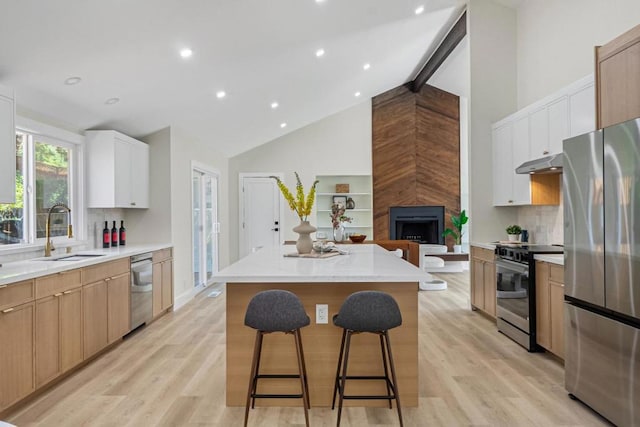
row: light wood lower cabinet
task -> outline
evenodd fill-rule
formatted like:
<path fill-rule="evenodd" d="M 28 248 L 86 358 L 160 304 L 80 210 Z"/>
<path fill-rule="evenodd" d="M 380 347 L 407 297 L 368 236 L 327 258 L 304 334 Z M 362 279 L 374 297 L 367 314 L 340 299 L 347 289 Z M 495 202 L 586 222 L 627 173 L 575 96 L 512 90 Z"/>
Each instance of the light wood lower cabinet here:
<path fill-rule="evenodd" d="M 564 359 L 564 286 L 563 281 L 564 267 L 561 265 L 553 264 L 541 261 L 536 261 L 536 330 L 537 336 L 536 340 L 539 345 L 559 357 Z"/>
<path fill-rule="evenodd" d="M 78 321 L 82 317 L 81 282 L 81 270 L 73 270 L 35 279 L 36 306 L 35 311 L 35 375 L 36 387 L 40 387 L 83 360 L 82 347 L 82 322 Z"/>
<path fill-rule="evenodd" d="M 130 279 L 129 272 L 110 279 L 107 285 L 107 322 L 108 338 L 109 344 L 120 339 L 130 331 Z"/>
<path fill-rule="evenodd" d="M 99 282 L 83 286 L 83 327 L 84 349 L 83 353 L 85 359 L 91 356 L 108 345 L 107 306 L 107 282 L 103 280 Z"/>
<path fill-rule="evenodd" d="M 471 307 L 481 310 L 492 317 L 496 317 L 496 274 L 494 257 L 495 257 L 493 250 L 477 247 L 471 247 Z"/>
<path fill-rule="evenodd" d="M 109 345 L 119 340 L 130 331 L 130 260 L 128 257 L 79 269 L 67 271 L 7 285 L 0 285 L 0 412 L 26 397 L 34 391 L 64 374 Z M 160 313 L 173 305 L 173 264 L 171 248 L 156 252 L 161 256 L 154 268 L 154 281 L 159 280 L 157 296 L 154 287 L 154 314 L 156 314 L 156 297 Z"/>
<path fill-rule="evenodd" d="M 169 308 L 173 306 L 173 262 L 171 249 L 166 249 L 154 252 L 153 257 L 153 317 L 158 315 Z"/>
<path fill-rule="evenodd" d="M 34 378 L 34 363 L 33 354 L 34 350 L 35 308 L 34 301 L 20 305 L 3 308 L 0 313 L 0 409 L 7 407 L 31 393 L 35 389 Z"/>

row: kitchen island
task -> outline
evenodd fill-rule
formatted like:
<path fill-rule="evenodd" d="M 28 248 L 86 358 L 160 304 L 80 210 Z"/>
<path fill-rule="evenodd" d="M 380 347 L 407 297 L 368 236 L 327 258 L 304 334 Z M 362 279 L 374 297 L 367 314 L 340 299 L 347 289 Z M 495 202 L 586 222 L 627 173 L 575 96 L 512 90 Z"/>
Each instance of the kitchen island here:
<path fill-rule="evenodd" d="M 397 374 L 402 406 L 418 406 L 418 282 L 428 279 L 425 272 L 375 244 L 337 246 L 350 253 L 323 259 L 284 257 L 295 251 L 295 246 L 286 245 L 274 249 L 266 248 L 249 255 L 216 274 L 214 280 L 227 283 L 226 316 L 227 345 L 226 350 L 226 406 L 244 406 L 246 397 L 255 335 L 255 331 L 244 325 L 244 315 L 250 299 L 258 292 L 270 289 L 284 289 L 295 293 L 301 300 L 312 323 L 301 330 L 309 381 L 311 406 L 331 406 L 335 373 L 342 331 L 331 323 L 331 319 L 347 296 L 354 292 L 364 290 L 377 290 L 389 293 L 396 299 L 402 313 L 403 325 L 390 331 L 390 336 Z M 297 365 L 292 335 L 278 334 L 268 335 L 264 340 L 261 373 L 296 373 Z M 352 341 L 349 369 L 349 375 L 382 375 L 382 365 L 379 338 L 372 334 L 359 334 Z M 261 391 L 268 393 L 299 393 L 299 383 L 291 380 L 271 379 L 260 382 Z M 384 381 L 351 381 L 347 386 L 350 394 L 386 394 Z M 345 400 L 345 406 L 384 406 L 388 404 L 385 400 Z M 298 400 L 258 399 L 258 405 L 288 406 L 301 404 Z M 328 304 L 328 323 L 316 323 L 316 304 Z"/>

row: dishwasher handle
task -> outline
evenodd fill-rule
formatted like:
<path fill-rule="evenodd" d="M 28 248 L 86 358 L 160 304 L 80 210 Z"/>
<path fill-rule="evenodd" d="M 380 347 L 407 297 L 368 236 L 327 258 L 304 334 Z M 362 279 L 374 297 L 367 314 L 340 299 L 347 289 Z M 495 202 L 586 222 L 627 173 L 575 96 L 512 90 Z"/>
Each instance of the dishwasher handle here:
<path fill-rule="evenodd" d="M 139 262 L 146 261 L 148 260 L 150 263 L 152 260 L 152 253 L 144 253 L 142 254 L 134 255 L 130 257 L 131 263 L 132 265 Z"/>

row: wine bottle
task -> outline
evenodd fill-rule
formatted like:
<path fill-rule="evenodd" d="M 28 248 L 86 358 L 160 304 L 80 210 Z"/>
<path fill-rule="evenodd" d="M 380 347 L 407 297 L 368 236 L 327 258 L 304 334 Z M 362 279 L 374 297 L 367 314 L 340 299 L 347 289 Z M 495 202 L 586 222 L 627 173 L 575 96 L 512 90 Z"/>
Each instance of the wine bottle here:
<path fill-rule="evenodd" d="M 114 219 L 113 224 L 113 226 L 111 230 L 111 247 L 117 247 L 118 245 L 118 230 L 116 227 L 116 222 Z"/>
<path fill-rule="evenodd" d="M 124 222 L 125 221 L 121 220 L 121 225 L 119 231 L 119 244 L 120 246 L 124 246 L 126 243 L 126 230 L 124 226 Z"/>
<path fill-rule="evenodd" d="M 103 231 L 103 248 L 109 248 L 110 246 L 110 231 L 108 227 L 108 223 L 109 222 L 105 221 L 105 225 Z"/>

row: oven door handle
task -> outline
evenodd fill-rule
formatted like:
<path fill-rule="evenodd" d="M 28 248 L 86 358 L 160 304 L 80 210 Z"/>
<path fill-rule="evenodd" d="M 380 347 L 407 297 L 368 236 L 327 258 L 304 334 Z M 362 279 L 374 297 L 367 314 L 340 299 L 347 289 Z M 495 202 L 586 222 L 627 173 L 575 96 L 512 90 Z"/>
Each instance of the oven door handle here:
<path fill-rule="evenodd" d="M 522 274 L 528 273 L 529 269 L 528 265 L 523 265 L 523 264 L 507 260 L 499 259 L 500 260 L 496 260 L 496 267 L 501 267 L 508 270 L 515 271 L 516 271 Z"/>

